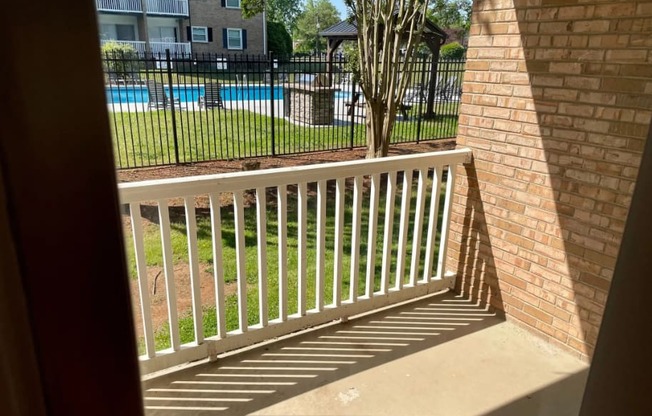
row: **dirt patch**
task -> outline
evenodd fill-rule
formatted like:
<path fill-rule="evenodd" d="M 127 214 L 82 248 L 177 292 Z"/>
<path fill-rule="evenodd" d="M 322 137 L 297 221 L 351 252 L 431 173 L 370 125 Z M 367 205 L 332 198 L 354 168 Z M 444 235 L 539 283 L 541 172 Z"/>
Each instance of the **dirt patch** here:
<path fill-rule="evenodd" d="M 156 266 L 148 266 L 148 291 L 150 298 L 153 328 L 155 332 L 168 322 L 168 315 L 166 283 L 163 268 Z M 174 269 L 174 279 L 177 300 L 176 304 L 180 317 L 192 310 L 192 296 L 190 276 L 190 270 L 188 264 L 175 264 Z M 215 297 L 214 282 L 211 265 L 202 263 L 199 267 L 201 298 L 201 305 L 215 305 Z M 138 281 L 131 280 L 131 294 L 134 304 L 133 318 L 137 333 L 139 337 L 143 335 L 143 328 Z M 236 283 L 232 282 L 225 284 L 225 292 L 227 296 L 236 292 Z M 153 290 L 156 281 L 156 291 Z"/>
<path fill-rule="evenodd" d="M 147 180 L 212 174 L 243 171 L 243 163 L 247 165 L 253 162 L 260 163 L 260 169 L 265 169 L 325 163 L 352 160 L 360 160 L 365 158 L 366 148 L 357 148 L 352 150 L 343 150 L 271 157 L 264 157 L 236 160 L 205 162 L 175 166 L 168 166 L 117 171 L 118 182 L 131 182 Z M 435 151 L 455 149 L 456 144 L 455 139 L 445 139 L 414 144 L 416 143 L 393 145 L 390 149 L 390 156 L 430 152 Z"/>

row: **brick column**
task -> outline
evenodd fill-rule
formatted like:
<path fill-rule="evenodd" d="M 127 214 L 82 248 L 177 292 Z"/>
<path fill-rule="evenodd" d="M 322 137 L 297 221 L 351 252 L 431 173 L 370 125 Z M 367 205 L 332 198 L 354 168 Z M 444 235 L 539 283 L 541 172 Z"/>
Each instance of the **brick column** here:
<path fill-rule="evenodd" d="M 457 290 L 466 295 L 486 301 L 505 312 L 507 317 L 587 360 L 591 356 L 597 335 L 652 113 L 652 1 L 504 0 L 475 0 L 457 144 L 474 149 L 474 164 L 469 168 L 459 168 L 460 180 L 456 192 L 451 238 L 450 265 L 460 273 Z"/>

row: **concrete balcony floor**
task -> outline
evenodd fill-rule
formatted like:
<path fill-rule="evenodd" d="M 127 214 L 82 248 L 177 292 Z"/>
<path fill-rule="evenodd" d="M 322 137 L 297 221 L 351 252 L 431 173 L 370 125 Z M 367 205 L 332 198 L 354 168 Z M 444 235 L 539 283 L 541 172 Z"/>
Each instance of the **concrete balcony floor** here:
<path fill-rule="evenodd" d="M 221 358 L 216 362 L 200 364 L 142 382 L 147 415 L 244 415 L 516 415 L 520 416 L 549 415 L 561 416 L 578 414 L 588 370 L 586 364 L 534 337 L 525 331 L 478 306 L 451 294 L 444 294 L 426 298 L 342 323 L 333 324 Z"/>

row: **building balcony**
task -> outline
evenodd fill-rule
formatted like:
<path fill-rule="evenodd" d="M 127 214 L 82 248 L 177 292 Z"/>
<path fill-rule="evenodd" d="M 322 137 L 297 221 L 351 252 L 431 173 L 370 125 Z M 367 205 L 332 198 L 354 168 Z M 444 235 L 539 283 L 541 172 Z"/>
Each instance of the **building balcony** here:
<path fill-rule="evenodd" d="M 149 41 L 150 48 L 150 52 L 155 55 L 165 55 L 167 49 L 169 49 L 172 55 L 185 55 L 191 53 L 191 44 L 188 42 L 175 42 Z M 146 43 L 148 42 L 142 41 L 107 40 L 102 40 L 101 43 L 103 45 L 108 42 L 112 42 L 131 45 L 139 54 L 144 54 L 147 50 Z"/>
<path fill-rule="evenodd" d="M 188 1 L 186 0 L 147 0 L 147 13 L 150 14 L 170 16 L 189 16 Z"/>
<path fill-rule="evenodd" d="M 120 200 L 126 206 L 124 220 L 128 245 L 137 336 L 142 353 L 140 361 L 147 414 L 166 415 L 181 411 L 233 414 L 435 414 L 474 415 L 534 414 L 533 409 L 545 408 L 548 414 L 571 415 L 578 410 L 588 367 L 581 361 L 552 349 L 496 314 L 486 303 L 453 295 L 456 276 L 446 266 L 451 207 L 457 165 L 468 162 L 472 153 L 467 149 L 349 162 L 120 184 Z M 162 376 L 155 373 L 192 362 L 193 366 Z"/>
<path fill-rule="evenodd" d="M 151 51 L 154 55 L 165 55 L 167 49 L 169 49 L 172 55 L 185 55 L 191 53 L 191 44 L 188 42 L 176 42 L 154 41 L 150 41 L 150 45 Z"/>
<path fill-rule="evenodd" d="M 142 7 L 141 0 L 96 0 L 96 5 L 97 11 L 110 12 L 135 13 L 142 13 Z"/>
<path fill-rule="evenodd" d="M 134 41 L 118 40 L 108 39 L 104 39 L 100 41 L 102 46 L 106 44 L 107 43 L 115 43 L 127 45 L 131 46 L 136 52 L 140 54 L 144 54 L 146 51 L 146 42 L 144 41 Z"/>
<path fill-rule="evenodd" d="M 147 8 L 147 14 L 169 16 L 189 16 L 188 0 L 147 0 L 146 6 Z M 96 7 L 98 11 L 107 12 L 132 13 L 142 13 L 143 9 L 141 0 L 96 0 Z"/>

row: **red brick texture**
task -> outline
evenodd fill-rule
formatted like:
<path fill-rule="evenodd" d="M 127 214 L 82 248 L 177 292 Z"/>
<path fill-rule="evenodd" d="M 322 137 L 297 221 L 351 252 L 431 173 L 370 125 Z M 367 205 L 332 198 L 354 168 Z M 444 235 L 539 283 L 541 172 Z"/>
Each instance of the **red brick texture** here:
<path fill-rule="evenodd" d="M 209 53 L 237 55 L 242 54 L 263 54 L 265 50 L 264 39 L 264 21 L 262 13 L 249 19 L 243 19 L 242 10 L 238 9 L 222 7 L 220 0 L 189 0 L 190 20 L 185 24 L 195 26 L 204 26 L 212 29 L 214 41 L 206 43 L 192 42 L 193 53 Z M 243 50 L 230 50 L 224 47 L 224 40 L 223 31 L 226 28 L 242 29 L 247 30 L 247 48 Z M 183 35 L 187 38 L 186 28 L 184 26 Z"/>
<path fill-rule="evenodd" d="M 652 1 L 540 0 L 475 0 L 457 144 L 474 149 L 474 164 L 458 168 L 459 180 L 455 193 L 451 230 L 449 265 L 459 274 L 457 291 L 487 301 L 532 331 L 588 360 L 594 349 L 645 140 L 652 116 Z"/>

